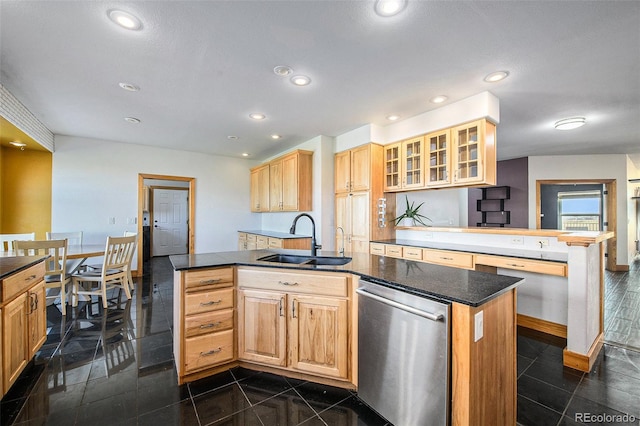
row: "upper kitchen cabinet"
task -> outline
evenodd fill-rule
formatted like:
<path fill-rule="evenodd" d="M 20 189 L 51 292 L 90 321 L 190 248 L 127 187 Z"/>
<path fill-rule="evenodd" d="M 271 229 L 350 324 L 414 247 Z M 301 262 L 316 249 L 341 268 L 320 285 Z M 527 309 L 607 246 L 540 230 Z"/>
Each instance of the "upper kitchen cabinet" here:
<path fill-rule="evenodd" d="M 262 165 L 255 168 L 251 169 L 250 191 L 251 197 L 251 212 L 262 212 L 269 211 L 270 206 L 269 203 L 269 175 L 270 169 L 268 164 Z"/>
<path fill-rule="evenodd" d="M 335 179 L 334 186 L 336 194 L 341 193 L 348 193 L 354 191 L 365 191 L 371 188 L 372 155 L 371 146 L 368 144 L 353 149 L 341 152 L 335 155 Z"/>
<path fill-rule="evenodd" d="M 270 162 L 251 169 L 251 212 L 312 211 L 312 167 L 313 151 L 297 150 L 275 159 Z"/>
<path fill-rule="evenodd" d="M 453 185 L 458 186 L 491 185 L 495 185 L 496 181 L 496 125 L 485 120 L 479 120 L 456 127 L 451 130 L 454 156 L 453 158 L 454 166 Z"/>
<path fill-rule="evenodd" d="M 426 172 L 426 183 L 427 187 L 444 186 L 451 184 L 451 134 L 449 128 L 441 131 L 432 133 L 425 136 L 425 142 L 427 146 L 428 154 L 428 164 Z"/>
<path fill-rule="evenodd" d="M 420 136 L 408 140 L 385 146 L 385 191 L 409 190 L 414 189 L 424 188 L 425 184 L 424 179 L 424 137 Z"/>

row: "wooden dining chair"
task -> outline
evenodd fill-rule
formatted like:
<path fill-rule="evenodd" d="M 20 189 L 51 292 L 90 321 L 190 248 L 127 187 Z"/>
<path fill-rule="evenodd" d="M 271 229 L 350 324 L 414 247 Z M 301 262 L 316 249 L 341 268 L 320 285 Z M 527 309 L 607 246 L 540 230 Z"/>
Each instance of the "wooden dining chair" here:
<path fill-rule="evenodd" d="M 60 289 L 59 295 L 61 303 L 61 311 L 62 315 L 66 315 L 66 285 L 70 282 L 70 278 L 66 274 L 65 269 L 68 243 L 65 238 L 60 240 L 34 241 L 26 241 L 18 240 L 14 241 L 14 248 L 18 256 L 37 256 L 46 255 L 50 256 L 45 261 L 45 289 L 51 289 L 56 288 Z M 46 295 L 46 299 L 57 298 L 58 294 Z"/>
<path fill-rule="evenodd" d="M 68 245 L 82 245 L 83 241 L 83 231 L 77 231 L 75 232 L 46 232 L 46 240 L 67 239 L 68 241 Z"/>
<path fill-rule="evenodd" d="M 127 300 L 131 298 L 128 279 L 128 272 L 136 243 L 136 236 L 128 237 L 109 237 L 108 236 L 102 265 L 99 270 L 91 270 L 83 271 L 73 274 L 72 279 L 73 296 L 72 301 L 73 307 L 77 306 L 79 295 L 96 295 L 102 298 L 102 304 L 105 309 L 108 306 L 107 291 L 112 288 L 122 288 L 127 296 Z M 89 290 L 82 287 L 85 284 L 89 286 Z"/>
<path fill-rule="evenodd" d="M 14 251 L 13 241 L 19 240 L 23 241 L 30 240 L 32 241 L 35 240 L 35 232 L 30 233 L 14 234 L 0 234 L 0 252 L 10 251 Z"/>
<path fill-rule="evenodd" d="M 133 281 L 131 269 L 131 263 L 132 259 L 128 262 L 127 273 L 127 280 L 131 291 L 135 290 L 135 282 Z M 101 269 L 102 265 L 91 264 L 86 266 L 91 269 L 95 272 L 99 271 Z M 124 231 L 124 236 L 129 237 L 133 236 L 137 237 L 137 232 L 128 231 Z M 134 251 L 130 253 L 133 258 Z"/>

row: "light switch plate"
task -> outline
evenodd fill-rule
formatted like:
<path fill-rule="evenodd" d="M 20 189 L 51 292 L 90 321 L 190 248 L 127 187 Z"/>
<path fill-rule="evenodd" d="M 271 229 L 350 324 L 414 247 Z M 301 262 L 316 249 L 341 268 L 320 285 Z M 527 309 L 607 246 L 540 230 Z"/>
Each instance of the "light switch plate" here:
<path fill-rule="evenodd" d="M 483 311 L 479 311 L 481 312 L 476 313 L 474 317 L 474 342 L 476 342 L 480 340 L 483 336 Z"/>

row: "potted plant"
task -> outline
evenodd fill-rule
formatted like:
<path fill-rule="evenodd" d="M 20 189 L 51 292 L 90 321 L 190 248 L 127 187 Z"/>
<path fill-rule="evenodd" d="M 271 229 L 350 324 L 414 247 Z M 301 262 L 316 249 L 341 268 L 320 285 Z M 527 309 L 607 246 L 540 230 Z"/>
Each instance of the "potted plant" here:
<path fill-rule="evenodd" d="M 415 202 L 409 203 L 407 196 L 405 194 L 406 206 L 405 211 L 399 216 L 394 219 L 395 225 L 398 226 L 401 222 L 405 223 L 405 226 L 414 226 L 418 225 L 426 226 L 430 226 L 425 223 L 424 220 L 430 221 L 432 220 L 418 212 L 424 203 L 424 201 L 417 206 L 415 206 Z M 410 224 L 406 224 L 407 221 Z"/>

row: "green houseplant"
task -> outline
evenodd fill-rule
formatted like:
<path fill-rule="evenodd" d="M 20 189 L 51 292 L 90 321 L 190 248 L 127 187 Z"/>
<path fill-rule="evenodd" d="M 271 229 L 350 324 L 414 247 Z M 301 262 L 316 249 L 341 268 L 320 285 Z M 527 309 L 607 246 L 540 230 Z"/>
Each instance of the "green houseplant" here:
<path fill-rule="evenodd" d="M 405 211 L 399 216 L 394 219 L 395 225 L 397 226 L 405 219 L 410 219 L 414 226 L 418 224 L 424 226 L 430 226 L 425 223 L 425 220 L 430 221 L 432 220 L 418 212 L 424 203 L 425 202 L 420 203 L 419 205 L 415 206 L 415 202 L 409 203 L 407 196 L 405 194 L 406 206 Z"/>

